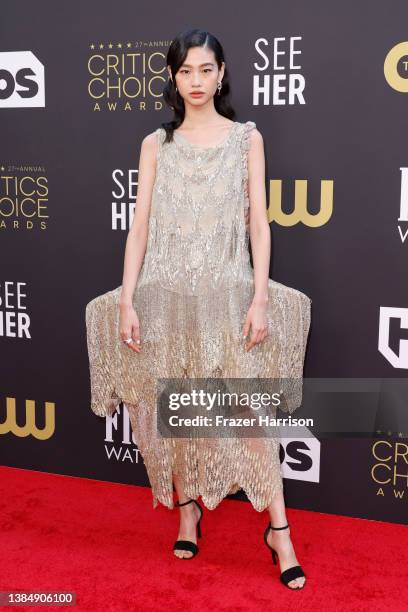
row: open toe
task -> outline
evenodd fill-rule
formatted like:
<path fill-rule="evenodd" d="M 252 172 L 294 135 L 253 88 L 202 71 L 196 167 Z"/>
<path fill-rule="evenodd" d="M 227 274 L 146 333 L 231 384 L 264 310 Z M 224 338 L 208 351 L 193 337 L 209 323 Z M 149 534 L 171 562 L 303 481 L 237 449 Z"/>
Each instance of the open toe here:
<path fill-rule="evenodd" d="M 186 551 L 191 554 L 175 555 L 178 559 L 191 559 L 197 555 L 199 551 L 198 545 L 194 542 L 187 540 L 178 539 L 174 544 L 173 551 Z M 203 512 L 203 511 L 199 503 L 195 500 L 191 499 L 181 504 L 178 500 L 175 504 L 177 506 L 183 506 L 192 502 L 194 502 L 200 511 L 200 517 L 197 523 L 196 530 L 197 528 L 197 534 L 201 539 L 201 524 L 200 524 Z"/>
<path fill-rule="evenodd" d="M 305 579 L 303 584 L 299 584 L 298 578 L 306 578 L 302 568 L 300 565 L 295 565 L 281 572 L 280 576 L 280 580 L 284 585 L 292 590 L 299 590 L 303 588 L 305 583 Z M 288 524 L 282 527 L 272 527 L 271 523 L 269 522 L 266 529 L 264 533 L 264 541 L 266 545 L 271 551 L 273 563 L 276 565 L 278 556 L 277 551 L 271 546 L 267 540 L 268 535 L 271 530 L 280 530 L 289 528 Z"/>

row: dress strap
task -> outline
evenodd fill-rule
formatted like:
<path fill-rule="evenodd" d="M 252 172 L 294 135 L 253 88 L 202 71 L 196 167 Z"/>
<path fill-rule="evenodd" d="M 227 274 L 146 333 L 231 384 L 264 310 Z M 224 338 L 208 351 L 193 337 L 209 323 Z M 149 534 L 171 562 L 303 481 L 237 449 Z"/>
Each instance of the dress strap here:
<path fill-rule="evenodd" d="M 249 207 L 248 176 L 248 154 L 250 147 L 250 133 L 252 129 L 256 128 L 256 123 L 252 121 L 248 121 L 243 124 L 243 133 L 241 141 L 241 149 L 242 169 L 243 179 L 244 201 L 244 209 L 250 208 Z"/>

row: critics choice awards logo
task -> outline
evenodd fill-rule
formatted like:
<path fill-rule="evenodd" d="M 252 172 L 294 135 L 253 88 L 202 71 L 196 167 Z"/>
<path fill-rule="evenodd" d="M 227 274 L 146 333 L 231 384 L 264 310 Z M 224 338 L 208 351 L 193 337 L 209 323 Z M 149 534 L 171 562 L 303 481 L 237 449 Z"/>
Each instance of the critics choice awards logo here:
<path fill-rule="evenodd" d="M 158 110 L 163 109 L 162 92 L 168 77 L 166 66 L 166 56 L 168 47 L 171 41 L 118 41 L 90 42 L 87 60 L 88 96 L 91 102 L 91 106 L 94 111 L 107 111 Z"/>
<path fill-rule="evenodd" d="M 0 166 L 0 230 L 21 230 L 46 229 L 48 225 L 48 180 L 44 166 L 37 166 L 9 164 Z"/>

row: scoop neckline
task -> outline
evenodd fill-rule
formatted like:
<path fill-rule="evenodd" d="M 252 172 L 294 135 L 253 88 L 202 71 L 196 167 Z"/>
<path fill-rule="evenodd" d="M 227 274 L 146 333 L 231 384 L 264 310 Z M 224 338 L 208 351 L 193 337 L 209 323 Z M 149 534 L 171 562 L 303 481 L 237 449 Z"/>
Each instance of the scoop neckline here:
<path fill-rule="evenodd" d="M 238 123 L 237 121 L 234 121 L 231 126 L 230 130 L 224 140 L 217 144 L 207 147 L 199 145 L 194 144 L 190 142 L 183 136 L 175 131 L 173 131 L 173 135 L 177 140 L 181 140 L 183 144 L 192 149 L 205 151 L 208 150 L 213 150 L 221 147 L 225 145 L 229 140 L 233 133 L 235 128 Z"/>

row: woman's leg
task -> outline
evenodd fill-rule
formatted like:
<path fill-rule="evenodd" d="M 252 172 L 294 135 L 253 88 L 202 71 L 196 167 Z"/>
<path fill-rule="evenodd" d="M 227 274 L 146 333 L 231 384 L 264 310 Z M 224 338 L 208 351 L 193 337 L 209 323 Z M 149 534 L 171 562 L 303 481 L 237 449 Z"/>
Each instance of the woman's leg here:
<path fill-rule="evenodd" d="M 200 512 L 195 503 L 192 503 L 179 507 L 180 515 L 180 525 L 177 540 L 188 540 L 197 543 L 196 534 L 196 526 L 200 516 Z M 182 503 L 190 499 L 185 495 L 182 482 L 179 476 L 173 473 L 173 480 L 176 490 L 179 502 Z M 191 557 L 192 555 L 191 551 L 175 550 L 174 553 L 176 556 L 181 558 L 186 557 Z"/>
<path fill-rule="evenodd" d="M 292 566 L 299 565 L 290 537 L 290 527 L 279 531 L 269 530 L 267 538 L 268 543 L 278 552 L 281 573 Z M 287 520 L 283 492 L 279 491 L 275 496 L 272 502 L 268 508 L 270 516 L 271 523 L 273 527 L 282 527 L 287 524 Z M 305 581 L 305 577 L 299 577 L 287 583 L 290 588 L 302 587 Z"/>

